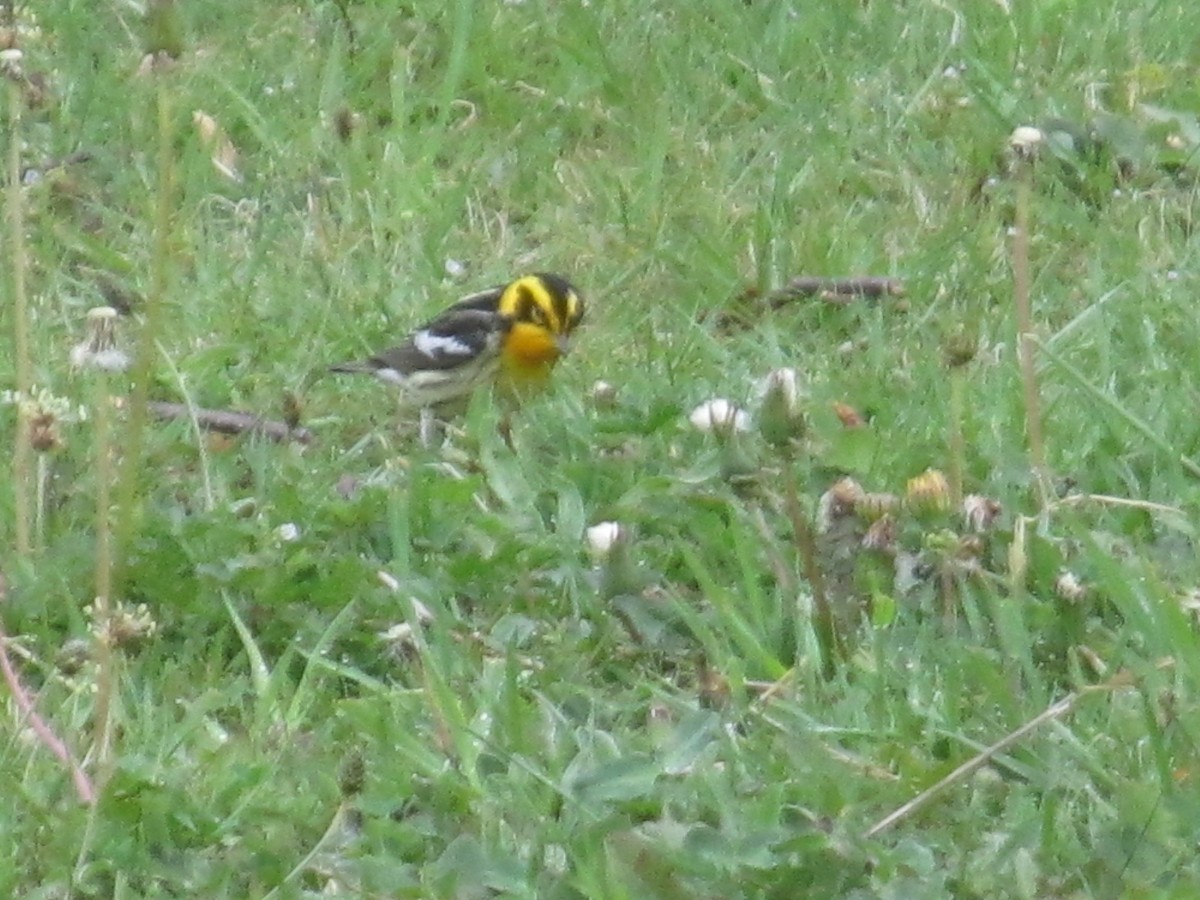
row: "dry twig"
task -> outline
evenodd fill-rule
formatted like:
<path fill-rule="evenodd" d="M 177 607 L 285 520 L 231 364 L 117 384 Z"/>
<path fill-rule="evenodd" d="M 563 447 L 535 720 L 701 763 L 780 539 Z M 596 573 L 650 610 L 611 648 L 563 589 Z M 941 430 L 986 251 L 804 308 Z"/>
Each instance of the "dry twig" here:
<path fill-rule="evenodd" d="M 284 422 L 265 419 L 257 415 L 228 410 L 213 410 L 189 407 L 185 404 L 161 401 L 151 401 L 147 408 L 160 419 L 190 419 L 194 416 L 197 423 L 205 429 L 224 434 L 236 435 L 249 432 L 263 435 L 277 442 L 293 441 L 305 444 L 310 443 L 314 437 L 308 428 L 291 426 Z"/>

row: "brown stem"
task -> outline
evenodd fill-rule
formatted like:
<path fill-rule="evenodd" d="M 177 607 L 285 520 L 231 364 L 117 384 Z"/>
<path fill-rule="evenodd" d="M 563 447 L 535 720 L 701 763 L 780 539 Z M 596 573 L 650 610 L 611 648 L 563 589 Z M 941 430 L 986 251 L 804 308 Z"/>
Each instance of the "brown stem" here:
<path fill-rule="evenodd" d="M 31 729 L 37 737 L 70 772 L 77 792 L 82 802 L 92 806 L 96 800 L 96 792 L 90 780 L 74 759 L 66 745 L 53 731 L 38 714 L 28 693 L 25 689 L 12 665 L 7 649 L 8 637 L 0 626 L 0 671 L 19 708 L 27 718 Z"/>
<path fill-rule="evenodd" d="M 111 639 L 112 580 L 113 564 L 111 537 L 111 483 L 112 479 L 111 402 L 106 374 L 100 369 L 96 374 L 94 413 L 95 421 L 95 467 L 97 483 L 94 621 L 97 670 L 94 715 L 94 749 L 101 786 L 106 781 L 112 752 L 112 730 L 113 705 L 116 689 L 116 661 Z"/>

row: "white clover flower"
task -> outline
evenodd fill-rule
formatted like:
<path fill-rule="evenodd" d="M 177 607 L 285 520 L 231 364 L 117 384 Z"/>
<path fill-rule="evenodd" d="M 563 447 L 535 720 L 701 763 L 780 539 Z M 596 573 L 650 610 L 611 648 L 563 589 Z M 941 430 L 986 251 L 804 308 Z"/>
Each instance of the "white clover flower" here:
<path fill-rule="evenodd" d="M 598 408 L 605 409 L 611 408 L 615 406 L 617 401 L 617 388 L 612 384 L 603 380 L 597 380 L 593 385 L 591 391 L 591 398 L 594 406 Z"/>
<path fill-rule="evenodd" d="M 619 523 L 612 521 L 605 521 L 586 529 L 586 542 L 591 553 L 598 558 L 604 558 L 610 553 L 614 545 L 625 536 L 625 531 Z"/>
<path fill-rule="evenodd" d="M 689 420 L 694 427 L 703 432 L 722 435 L 738 432 L 746 432 L 751 428 L 750 415 L 726 399 L 715 398 L 698 405 L 689 415 Z"/>
<path fill-rule="evenodd" d="M 1070 603 L 1077 603 L 1087 595 L 1087 587 L 1074 572 L 1067 570 L 1062 570 L 1058 575 L 1055 582 L 1055 591 L 1058 597 Z"/>
<path fill-rule="evenodd" d="M 284 543 L 288 543 L 296 541 L 300 535 L 300 529 L 295 523 L 287 522 L 277 527 L 276 534 L 278 540 Z"/>

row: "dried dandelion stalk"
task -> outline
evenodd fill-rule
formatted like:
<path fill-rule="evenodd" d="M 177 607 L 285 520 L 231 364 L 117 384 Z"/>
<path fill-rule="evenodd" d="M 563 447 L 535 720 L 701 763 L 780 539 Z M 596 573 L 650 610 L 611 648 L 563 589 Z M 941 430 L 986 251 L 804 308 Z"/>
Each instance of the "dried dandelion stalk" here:
<path fill-rule="evenodd" d="M 94 750 L 100 771 L 105 773 L 111 760 L 113 706 L 116 690 L 116 659 L 112 643 L 112 621 L 114 557 L 111 536 L 111 487 L 114 477 L 112 460 L 116 449 L 112 438 L 112 413 L 113 399 L 109 378 L 110 373 L 125 371 L 129 360 L 116 344 L 117 311 L 110 307 L 97 307 L 88 312 L 88 333 L 84 341 L 71 350 L 72 363 L 92 377 L 94 391 L 92 416 L 94 422 L 96 497 L 94 580 L 94 622 L 97 670 L 97 688 L 94 712 Z"/>
<path fill-rule="evenodd" d="M 166 298 L 173 231 L 174 187 L 174 135 L 172 106 L 167 71 L 155 71 L 158 133 L 157 167 L 158 171 L 154 225 L 154 241 L 151 265 L 151 284 L 145 300 L 145 317 L 141 327 L 132 373 L 133 385 L 124 442 L 124 458 L 118 488 L 118 517 L 115 539 L 115 557 L 119 573 L 132 538 L 134 526 L 139 517 L 135 509 L 139 496 L 139 475 L 141 471 L 145 428 L 149 410 L 149 385 L 157 352 L 157 343 Z"/>
<path fill-rule="evenodd" d="M 800 502 L 794 476 L 789 471 L 785 476 L 785 509 L 791 525 L 802 568 L 812 592 L 815 635 L 821 652 L 821 670 L 824 677 L 829 680 L 836 674 L 837 663 L 845 657 L 845 651 L 826 589 L 825 582 L 813 527 Z"/>
<path fill-rule="evenodd" d="M 1031 466 L 1043 508 L 1049 503 L 1052 496 L 1046 454 L 1034 353 L 1036 338 L 1032 311 L 1029 234 L 1030 209 L 1032 204 L 1033 158 L 1022 155 L 1018 159 L 1014 229 L 1012 245 L 1012 258 L 1014 301 L 1017 322 L 1019 366 L 1022 378 L 1027 437 Z"/>
<path fill-rule="evenodd" d="M 1027 736 L 1043 724 L 1071 713 L 1085 697 L 1100 692 L 1109 692 L 1128 686 L 1130 682 L 1128 677 L 1121 675 L 1103 684 L 1089 686 L 1068 694 L 998 741 L 975 755 L 936 783 L 877 822 L 863 833 L 863 838 L 872 838 L 923 808 L 951 787 L 961 782 L 988 763 L 998 755 Z"/>
<path fill-rule="evenodd" d="M 16 372 L 16 391 L 20 397 L 28 397 L 32 387 L 32 371 L 29 340 L 28 303 L 25 280 L 27 265 L 24 229 L 24 198 L 21 174 L 22 104 L 20 50 L 7 50 L 8 57 L 0 61 L 0 76 L 7 82 L 9 135 L 7 208 L 9 226 L 10 264 L 13 298 L 13 338 Z M 36 480 L 32 471 L 33 451 L 30 440 L 30 423 L 21 403 L 17 403 L 17 427 L 12 459 L 14 506 L 14 534 L 16 551 L 19 556 L 28 555 L 32 550 L 31 527 L 31 490 Z"/>

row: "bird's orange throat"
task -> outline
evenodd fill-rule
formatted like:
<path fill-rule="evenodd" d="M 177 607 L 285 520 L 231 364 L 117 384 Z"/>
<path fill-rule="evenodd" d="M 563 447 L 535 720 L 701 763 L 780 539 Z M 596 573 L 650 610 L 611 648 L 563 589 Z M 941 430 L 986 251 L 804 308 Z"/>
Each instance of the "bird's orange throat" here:
<path fill-rule="evenodd" d="M 562 352 L 555 336 L 544 328 L 524 322 L 519 322 L 514 324 L 505 342 L 503 351 L 504 367 L 519 378 L 522 372 L 534 377 L 542 376 L 557 362 Z"/>

